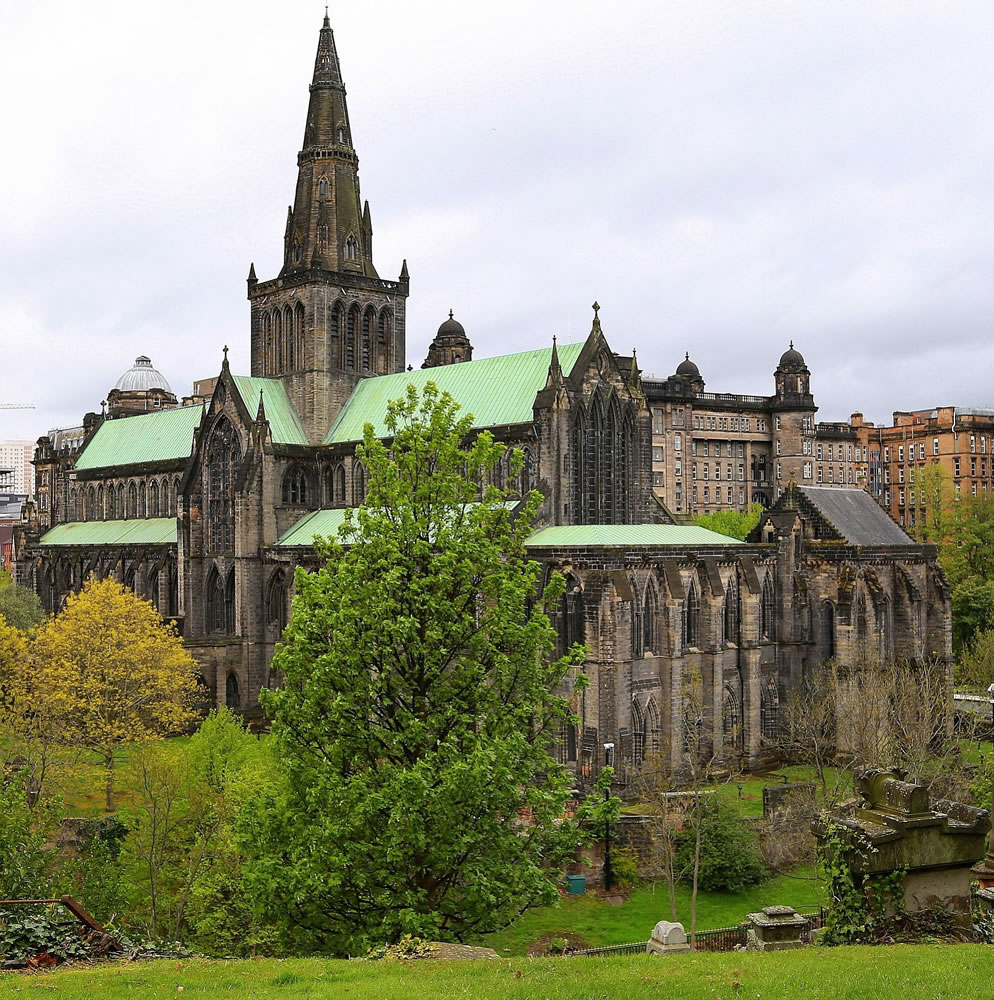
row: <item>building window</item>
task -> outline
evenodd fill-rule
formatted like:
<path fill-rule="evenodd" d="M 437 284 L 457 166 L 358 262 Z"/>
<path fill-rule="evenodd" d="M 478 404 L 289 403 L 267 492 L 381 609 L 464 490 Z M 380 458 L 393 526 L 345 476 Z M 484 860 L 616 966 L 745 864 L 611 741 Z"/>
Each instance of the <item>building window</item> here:
<path fill-rule="evenodd" d="M 681 452 L 682 448 L 682 435 L 678 432 L 674 437 L 674 452 Z"/>
<path fill-rule="evenodd" d="M 663 472 L 653 472 L 653 487 L 663 487 L 664 483 L 663 476 Z"/>
<path fill-rule="evenodd" d="M 287 624 L 287 576 L 284 570 L 280 569 L 273 574 L 267 591 L 266 614 L 267 624 L 276 634 L 281 636 Z"/>
<path fill-rule="evenodd" d="M 663 448 L 660 446 L 653 446 L 652 451 L 652 460 L 655 462 L 663 462 Z"/>
<path fill-rule="evenodd" d="M 240 445 L 238 437 L 229 421 L 222 417 L 214 427 L 207 452 L 207 475 L 208 541 L 212 552 L 233 551 L 234 525 L 234 507 L 233 500 L 235 475 L 240 458 Z"/>
<path fill-rule="evenodd" d="M 803 478 L 806 480 L 810 480 L 812 477 L 812 462 L 805 462 L 803 465 Z"/>
<path fill-rule="evenodd" d="M 805 455 L 812 455 L 812 443 L 809 438 L 805 438 L 802 442 L 802 453 Z"/>
<path fill-rule="evenodd" d="M 679 458 L 674 461 L 674 472 L 677 477 L 682 476 L 682 462 Z"/>
<path fill-rule="evenodd" d="M 932 447 L 932 451 L 933 455 L 938 456 L 939 454 L 939 438 L 933 438 Z"/>
<path fill-rule="evenodd" d="M 700 618 L 701 612 L 699 595 L 695 581 L 691 580 L 685 603 L 685 643 L 687 647 L 697 648 L 700 644 Z"/>
<path fill-rule="evenodd" d="M 776 599 L 775 588 L 772 578 L 768 572 L 764 579 L 761 596 L 760 611 L 760 633 L 762 639 L 775 639 L 775 625 Z"/>
<path fill-rule="evenodd" d="M 662 410 L 657 408 L 652 411 L 653 422 L 652 431 L 655 434 L 662 434 L 664 429 L 663 424 L 663 414 Z M 675 418 L 673 423 L 676 423 Z"/>
<path fill-rule="evenodd" d="M 293 466 L 284 476 L 282 486 L 282 500 L 283 504 L 300 505 L 307 505 L 309 496 L 309 485 L 307 475 L 304 469 L 299 466 Z"/>
<path fill-rule="evenodd" d="M 824 473 L 823 466 L 819 465 L 817 468 L 817 483 L 821 485 L 824 481 Z"/>
<path fill-rule="evenodd" d="M 775 742 L 780 738 L 779 698 L 777 684 L 775 678 L 769 678 L 761 691 L 760 717 L 761 727 L 761 733 L 763 740 L 769 743 Z"/>

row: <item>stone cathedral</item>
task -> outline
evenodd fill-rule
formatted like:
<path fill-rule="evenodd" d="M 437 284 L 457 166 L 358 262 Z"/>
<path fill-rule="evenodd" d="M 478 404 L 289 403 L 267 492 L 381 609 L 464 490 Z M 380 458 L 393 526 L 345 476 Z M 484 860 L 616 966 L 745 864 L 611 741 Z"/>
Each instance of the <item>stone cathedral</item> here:
<path fill-rule="evenodd" d="M 613 742 L 622 785 L 652 752 L 678 769 L 690 754 L 704 753 L 741 766 L 757 766 L 776 734 L 784 694 L 828 660 L 867 647 L 883 658 L 951 660 L 949 592 L 932 548 L 915 544 L 864 490 L 787 485 L 747 543 L 701 529 L 668 509 L 652 489 L 650 413 L 636 360 L 611 351 L 595 304 L 586 341 L 565 346 L 538 330 L 533 351 L 476 358 L 469 336 L 452 314 L 441 324 L 422 366 L 408 367 L 405 347 L 406 261 L 395 280 L 381 278 L 374 266 L 371 212 L 360 195 L 358 163 L 334 35 L 327 17 L 320 31 L 292 208 L 288 211 L 281 272 L 262 281 L 249 269 L 251 373 L 234 374 L 227 363 L 180 402 L 149 358 L 142 355 L 109 394 L 107 412 L 87 414 L 79 439 L 40 438 L 36 452 L 37 494 L 16 534 L 15 569 L 18 581 L 35 588 L 52 612 L 90 576 L 113 576 L 149 600 L 176 625 L 199 664 L 207 700 L 251 712 L 263 687 L 277 682 L 268 666 L 291 610 L 294 569 L 316 565 L 313 538 L 334 534 L 347 508 L 363 503 L 366 475 L 354 452 L 366 422 L 382 427 L 387 402 L 432 379 L 474 416 L 474 424 L 526 455 L 517 489 L 538 489 L 545 498 L 529 547 L 534 559 L 566 576 L 568 593 L 555 617 L 562 643 L 586 643 L 590 686 L 572 697 L 581 724 L 562 733 L 558 752 L 583 785 L 601 765 L 604 744 Z"/>

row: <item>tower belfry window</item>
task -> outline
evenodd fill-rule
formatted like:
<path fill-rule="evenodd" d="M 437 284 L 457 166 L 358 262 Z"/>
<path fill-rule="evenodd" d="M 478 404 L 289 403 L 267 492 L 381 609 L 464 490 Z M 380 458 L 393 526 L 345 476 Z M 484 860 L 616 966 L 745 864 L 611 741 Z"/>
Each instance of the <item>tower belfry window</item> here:
<path fill-rule="evenodd" d="M 328 196 L 329 192 L 329 183 L 327 177 L 323 176 L 319 179 L 318 186 L 318 190 L 319 196 L 323 198 Z"/>
<path fill-rule="evenodd" d="M 356 261 L 358 258 L 358 244 L 354 235 L 350 233 L 345 244 L 345 259 L 351 261 Z"/>

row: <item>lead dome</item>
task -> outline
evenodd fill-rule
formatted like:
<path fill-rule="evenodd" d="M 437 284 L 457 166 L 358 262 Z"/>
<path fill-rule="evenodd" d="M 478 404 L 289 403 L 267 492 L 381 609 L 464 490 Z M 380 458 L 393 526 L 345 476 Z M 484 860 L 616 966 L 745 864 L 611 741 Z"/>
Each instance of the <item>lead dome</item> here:
<path fill-rule="evenodd" d="M 154 368 L 149 357 L 143 355 L 136 358 L 134 366 L 124 373 L 116 382 L 114 389 L 123 392 L 143 392 L 153 390 L 161 390 L 171 394 L 171 389 L 168 382 L 160 372 Z"/>
<path fill-rule="evenodd" d="M 780 368 L 801 368 L 805 367 L 805 361 L 801 353 L 794 348 L 792 340 L 790 342 L 788 350 L 784 352 L 780 359 L 779 364 Z"/>

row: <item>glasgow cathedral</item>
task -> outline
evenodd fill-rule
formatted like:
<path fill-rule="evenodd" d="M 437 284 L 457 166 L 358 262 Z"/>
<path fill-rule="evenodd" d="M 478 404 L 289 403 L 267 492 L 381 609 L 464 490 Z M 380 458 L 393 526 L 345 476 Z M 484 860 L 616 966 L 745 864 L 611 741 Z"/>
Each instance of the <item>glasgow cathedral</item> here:
<path fill-rule="evenodd" d="M 333 32 L 326 16 L 318 42 L 293 204 L 287 215 L 282 269 L 263 281 L 249 268 L 251 373 L 235 375 L 227 364 L 180 402 L 149 358 L 142 355 L 108 395 L 106 412 L 87 414 L 77 438 L 39 438 L 36 454 L 36 502 L 28 507 L 15 541 L 15 573 L 53 611 L 91 575 L 118 578 L 174 621 L 198 664 L 211 701 L 248 712 L 257 705 L 260 689 L 276 682 L 268 666 L 290 613 L 295 568 L 317 566 L 313 537 L 334 535 L 347 508 L 362 505 L 367 483 L 354 451 L 367 422 L 382 428 L 388 401 L 432 380 L 499 440 L 525 454 L 516 489 L 538 489 L 545 498 L 528 548 L 534 560 L 566 576 L 567 593 L 555 619 L 564 646 L 578 640 L 588 646 L 588 689 L 573 696 L 580 725 L 562 734 L 558 753 L 581 778 L 597 770 L 605 743 L 614 743 L 622 783 L 653 752 L 675 769 L 695 747 L 731 764 L 756 766 L 776 736 L 784 695 L 830 659 L 868 648 L 883 659 L 951 659 L 949 592 L 932 547 L 915 544 L 863 488 L 799 485 L 790 471 L 746 543 L 700 528 L 653 489 L 652 412 L 636 358 L 612 352 L 595 304 L 585 342 L 563 346 L 539 330 L 533 351 L 481 359 L 453 314 L 443 321 L 421 366 L 409 366 L 405 350 L 406 261 L 395 279 L 381 278 L 373 263 L 371 212 L 359 193 L 358 162 Z M 778 367 L 777 422 L 787 454 L 808 455 L 812 408 L 804 359 L 791 348 Z M 687 422 L 687 448 L 698 433 Z"/>

